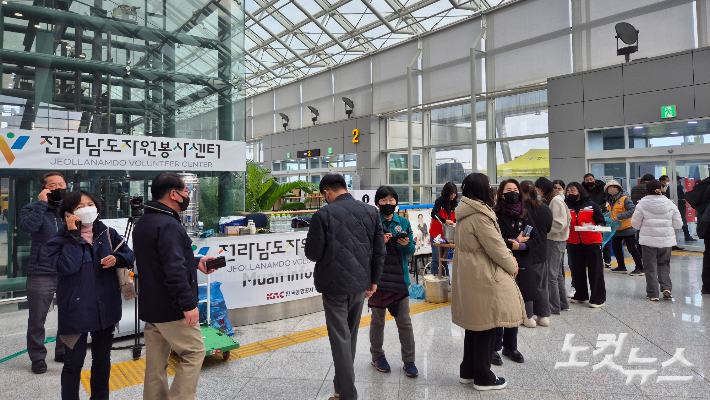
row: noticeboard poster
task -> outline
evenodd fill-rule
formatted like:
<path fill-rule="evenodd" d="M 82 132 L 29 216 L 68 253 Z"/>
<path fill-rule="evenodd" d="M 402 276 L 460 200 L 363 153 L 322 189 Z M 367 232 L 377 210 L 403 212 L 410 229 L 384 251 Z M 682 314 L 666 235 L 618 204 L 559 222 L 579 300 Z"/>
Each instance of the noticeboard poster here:
<path fill-rule="evenodd" d="M 417 210 L 407 210 L 407 218 L 410 223 L 415 241 L 415 251 L 414 255 L 430 254 L 432 250 L 431 245 L 431 239 L 429 233 L 429 228 L 431 225 L 431 210 L 427 209 L 421 209 Z"/>

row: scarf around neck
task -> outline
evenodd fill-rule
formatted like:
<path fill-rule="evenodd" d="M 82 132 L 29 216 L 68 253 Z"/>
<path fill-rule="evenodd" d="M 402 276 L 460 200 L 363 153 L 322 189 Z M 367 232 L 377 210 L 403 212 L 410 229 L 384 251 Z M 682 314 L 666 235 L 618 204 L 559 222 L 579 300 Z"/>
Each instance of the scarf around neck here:
<path fill-rule="evenodd" d="M 512 205 L 507 203 L 508 202 L 504 202 L 504 209 L 507 214 L 513 217 L 518 217 L 522 212 L 522 202 L 518 202 L 518 203 Z"/>

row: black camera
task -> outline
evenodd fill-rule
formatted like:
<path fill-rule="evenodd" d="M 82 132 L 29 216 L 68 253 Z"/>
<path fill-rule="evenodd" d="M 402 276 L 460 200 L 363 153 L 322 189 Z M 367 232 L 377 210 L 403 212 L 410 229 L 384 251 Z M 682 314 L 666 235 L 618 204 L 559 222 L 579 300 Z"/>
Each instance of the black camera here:
<path fill-rule="evenodd" d="M 131 216 L 135 218 L 143 216 L 144 210 L 143 197 L 141 196 L 135 196 L 131 198 L 129 202 L 131 207 Z"/>

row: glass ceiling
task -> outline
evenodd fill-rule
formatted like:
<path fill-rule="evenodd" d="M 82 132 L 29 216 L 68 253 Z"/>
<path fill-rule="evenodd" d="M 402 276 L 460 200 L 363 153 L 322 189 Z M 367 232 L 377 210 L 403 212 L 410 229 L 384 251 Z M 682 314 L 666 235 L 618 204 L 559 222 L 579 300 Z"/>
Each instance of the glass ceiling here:
<path fill-rule="evenodd" d="M 246 20 L 245 47 L 247 51 L 246 63 L 247 81 L 247 96 L 338 65 L 405 40 L 415 35 L 420 35 L 511 1 L 499 0 L 472 0 L 460 2 L 456 0 L 342 0 L 336 2 L 332 0 L 255 0 L 245 2 Z"/>

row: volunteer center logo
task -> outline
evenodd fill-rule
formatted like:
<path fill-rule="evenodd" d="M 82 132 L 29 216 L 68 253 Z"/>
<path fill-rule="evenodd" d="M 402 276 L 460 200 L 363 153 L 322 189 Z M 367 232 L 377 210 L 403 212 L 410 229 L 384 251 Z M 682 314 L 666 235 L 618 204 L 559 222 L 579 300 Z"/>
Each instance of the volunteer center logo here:
<path fill-rule="evenodd" d="M 21 136 L 17 137 L 11 147 L 8 144 L 4 136 L 0 135 L 0 151 L 3 155 L 9 165 L 13 165 L 12 164 L 16 158 L 12 150 L 21 150 L 26 144 L 30 138 L 30 136 Z M 9 131 L 6 135 L 8 139 L 15 139 L 15 134 Z"/>

